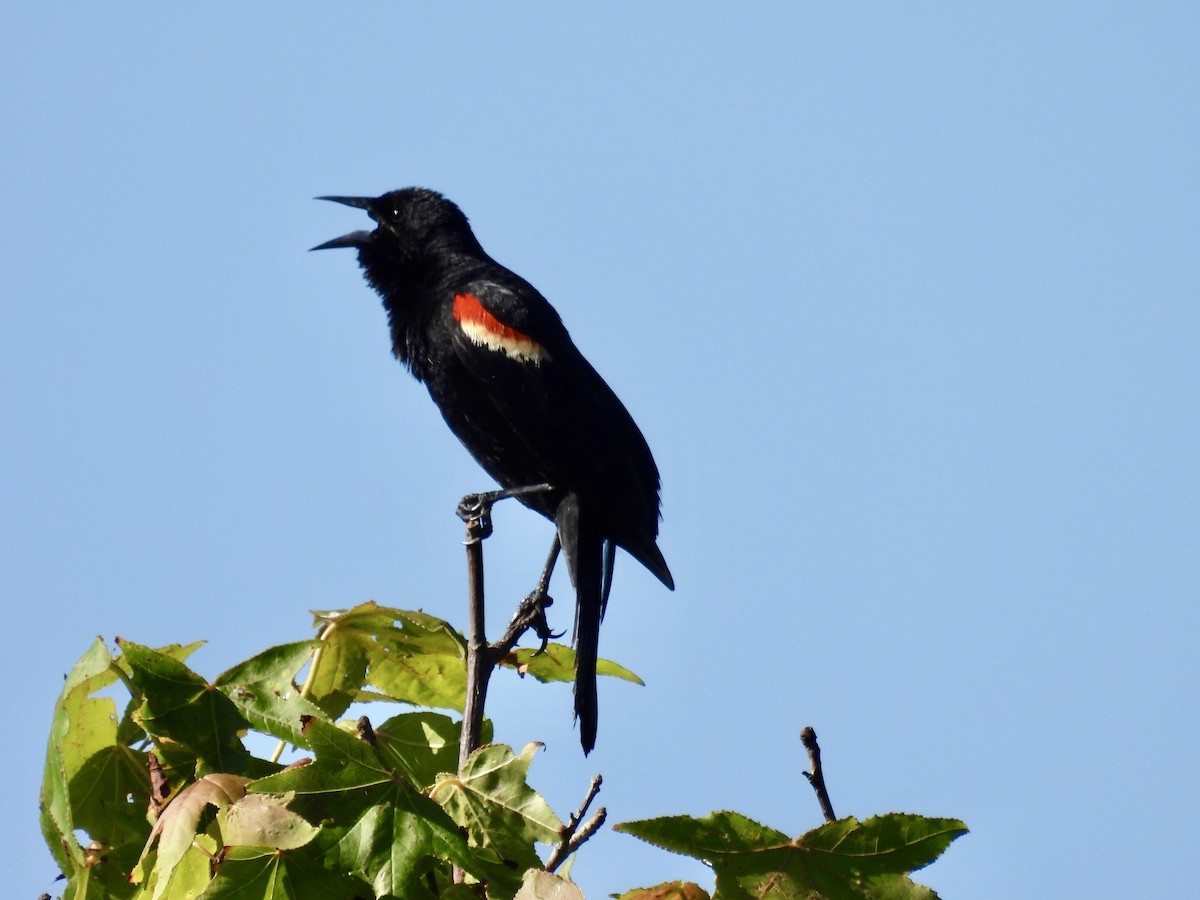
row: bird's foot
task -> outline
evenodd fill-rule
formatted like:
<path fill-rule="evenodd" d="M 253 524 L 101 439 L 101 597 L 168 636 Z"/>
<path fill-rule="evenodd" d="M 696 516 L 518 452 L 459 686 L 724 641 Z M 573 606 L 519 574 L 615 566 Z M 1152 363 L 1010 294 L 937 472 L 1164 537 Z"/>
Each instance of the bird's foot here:
<path fill-rule="evenodd" d="M 502 499 L 551 490 L 552 486 L 548 484 L 534 485 L 470 494 L 463 497 L 456 509 L 456 513 L 467 525 L 468 537 L 466 543 L 477 543 L 489 537 L 493 532 L 491 513 L 493 505 Z"/>
<path fill-rule="evenodd" d="M 544 653 L 550 640 L 562 637 L 566 632 L 554 632 L 549 625 L 546 613 L 546 609 L 553 604 L 553 599 L 539 585 L 539 589 L 527 596 L 523 601 L 518 615 L 528 623 L 527 627 L 533 630 L 541 642 L 535 656 Z"/>

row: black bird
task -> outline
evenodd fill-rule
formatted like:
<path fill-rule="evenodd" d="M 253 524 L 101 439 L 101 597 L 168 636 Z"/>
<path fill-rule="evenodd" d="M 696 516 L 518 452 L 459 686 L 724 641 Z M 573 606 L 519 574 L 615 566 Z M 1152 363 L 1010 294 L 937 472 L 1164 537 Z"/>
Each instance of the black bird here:
<path fill-rule="evenodd" d="M 573 343 L 554 308 L 532 285 L 491 258 L 482 248 L 460 208 L 433 190 L 407 187 L 375 198 L 333 196 L 318 198 L 365 210 L 377 225 L 372 231 L 354 231 L 312 249 L 355 247 L 367 282 L 381 295 L 389 320 L 394 354 L 428 390 L 448 425 L 480 465 L 506 489 L 548 483 L 552 490 L 519 496 L 520 501 L 554 522 L 576 593 L 575 639 L 576 643 L 575 709 L 585 754 L 594 747 L 597 728 L 596 667 L 600 624 L 608 598 L 615 548 L 622 547 L 672 590 L 674 582 L 657 544 L 661 480 L 649 446 L 627 410 Z"/>

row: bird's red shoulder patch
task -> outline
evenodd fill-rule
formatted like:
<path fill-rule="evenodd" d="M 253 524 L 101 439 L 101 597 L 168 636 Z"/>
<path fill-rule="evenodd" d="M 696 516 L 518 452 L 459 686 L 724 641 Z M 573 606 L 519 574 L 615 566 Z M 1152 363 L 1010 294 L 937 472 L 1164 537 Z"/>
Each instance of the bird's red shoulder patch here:
<path fill-rule="evenodd" d="M 469 293 L 459 293 L 454 296 L 453 316 L 467 338 L 477 345 L 501 352 L 513 359 L 538 365 L 551 359 L 544 347 L 527 335 L 503 323 L 484 307 L 476 295 Z"/>

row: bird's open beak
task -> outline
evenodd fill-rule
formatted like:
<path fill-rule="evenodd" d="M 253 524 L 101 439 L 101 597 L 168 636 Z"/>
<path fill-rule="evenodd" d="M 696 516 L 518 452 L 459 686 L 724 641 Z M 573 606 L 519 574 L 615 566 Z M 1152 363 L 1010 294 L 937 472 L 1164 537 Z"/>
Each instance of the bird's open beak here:
<path fill-rule="evenodd" d="M 334 202 L 356 208 L 369 210 L 369 206 L 374 198 L 360 197 L 334 196 L 319 196 L 314 199 Z"/>
<path fill-rule="evenodd" d="M 364 230 L 360 230 L 333 239 L 309 249 L 314 250 L 342 248 L 359 248 L 369 243 L 373 232 Z M 352 207 L 370 211 L 370 204 L 374 198 L 337 196 L 322 196 L 314 199 L 329 201 Z"/>
<path fill-rule="evenodd" d="M 370 243 L 373 232 L 361 230 L 346 234 L 310 248 L 311 251 L 326 249 L 345 248 L 360 248 Z"/>

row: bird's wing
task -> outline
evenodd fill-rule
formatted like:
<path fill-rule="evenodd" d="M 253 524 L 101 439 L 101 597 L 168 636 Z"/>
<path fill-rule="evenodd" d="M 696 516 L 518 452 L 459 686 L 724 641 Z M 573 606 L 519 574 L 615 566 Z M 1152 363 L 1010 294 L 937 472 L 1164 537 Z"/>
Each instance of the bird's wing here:
<path fill-rule="evenodd" d="M 453 298 L 452 340 L 456 356 L 478 381 L 478 386 L 524 443 L 518 452 L 538 459 L 539 467 L 557 487 L 578 492 L 610 522 L 613 537 L 641 558 L 629 543 L 652 543 L 657 533 L 659 474 L 644 438 L 620 400 L 578 351 L 549 303 L 523 281 L 511 285 L 480 279 L 462 287 Z"/>

